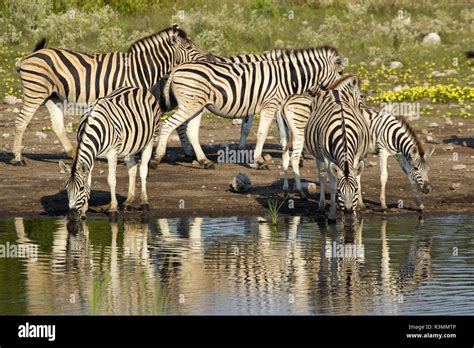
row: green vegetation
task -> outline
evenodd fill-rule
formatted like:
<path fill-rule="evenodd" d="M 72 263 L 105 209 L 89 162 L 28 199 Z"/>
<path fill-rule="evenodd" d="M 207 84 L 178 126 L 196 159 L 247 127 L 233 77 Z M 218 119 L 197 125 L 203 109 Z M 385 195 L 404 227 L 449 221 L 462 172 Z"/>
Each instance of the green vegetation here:
<path fill-rule="evenodd" d="M 269 215 L 272 222 L 273 227 L 274 226 L 278 224 L 279 212 L 284 203 L 285 203 L 287 196 L 285 196 L 283 200 L 279 202 L 278 198 L 272 199 L 268 199 L 268 203 Z"/>
<path fill-rule="evenodd" d="M 217 7 L 214 2 L 199 0 L 175 1 L 139 0 L 33 0 L 29 1 L 5 0 L 0 5 L 0 96 L 11 94 L 21 96 L 18 76 L 14 68 L 15 62 L 30 52 L 39 38 L 46 37 L 49 45 L 84 51 L 101 52 L 125 49 L 136 39 L 176 23 L 182 27 L 198 45 L 216 54 L 224 55 L 261 52 L 275 47 L 294 48 L 329 44 L 336 47 L 345 58 L 346 72 L 358 74 L 369 101 L 411 101 L 427 98 L 429 103 L 455 102 L 466 110 L 462 116 L 469 116 L 473 100 L 474 64 L 464 56 L 464 52 L 474 49 L 474 8 L 463 1 L 356 0 L 352 1 L 336 0 L 238 1 L 222 0 Z M 422 43 L 424 36 L 435 31 L 441 38 L 441 44 L 429 45 Z M 392 61 L 402 62 L 402 67 L 390 68 Z"/>

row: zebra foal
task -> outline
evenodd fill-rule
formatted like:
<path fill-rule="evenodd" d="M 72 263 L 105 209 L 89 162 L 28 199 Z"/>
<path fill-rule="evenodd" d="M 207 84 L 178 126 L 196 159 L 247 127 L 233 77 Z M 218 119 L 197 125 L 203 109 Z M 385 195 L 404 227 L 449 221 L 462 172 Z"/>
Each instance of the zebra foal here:
<path fill-rule="evenodd" d="M 130 209 L 135 199 L 135 183 L 137 171 L 137 165 L 133 155 L 142 152 L 139 171 L 141 182 L 141 190 L 140 201 L 142 210 L 149 210 L 148 198 L 146 191 L 146 182 L 148 171 L 148 163 L 151 157 L 154 141 L 159 129 L 161 112 L 158 102 L 154 96 L 145 89 L 136 87 L 123 87 L 114 91 L 106 97 L 98 99 L 81 120 L 78 132 L 78 142 L 77 155 L 71 168 L 61 161 L 59 163 L 60 168 L 69 174 L 66 184 L 68 196 L 70 217 L 84 217 L 88 209 L 88 202 L 91 190 L 91 178 L 95 158 L 106 158 L 108 162 L 108 183 L 110 188 L 111 200 L 109 212 L 112 218 L 116 217 L 118 209 L 118 204 L 116 196 L 116 168 L 118 159 L 124 159 L 128 169 L 129 181 L 128 195 L 124 205 L 126 209 Z"/>

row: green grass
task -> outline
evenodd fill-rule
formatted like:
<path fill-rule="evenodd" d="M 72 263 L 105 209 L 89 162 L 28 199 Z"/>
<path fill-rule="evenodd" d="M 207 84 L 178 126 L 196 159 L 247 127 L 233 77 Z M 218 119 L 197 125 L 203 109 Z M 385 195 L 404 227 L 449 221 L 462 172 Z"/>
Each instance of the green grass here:
<path fill-rule="evenodd" d="M 277 225 L 278 223 L 279 216 L 279 212 L 281 208 L 285 202 L 287 197 L 285 195 L 285 197 L 280 203 L 278 199 L 279 198 L 270 199 L 269 198 L 267 202 L 269 211 L 269 215 L 273 226 Z"/>
<path fill-rule="evenodd" d="M 458 103 L 466 112 L 451 115 L 466 117 L 471 115 L 474 81 L 474 64 L 464 56 L 464 52 L 473 49 L 474 9 L 462 1 L 410 1 L 402 0 L 328 1 L 320 0 L 304 1 L 222 0 L 217 7 L 205 0 L 169 1 L 140 0 L 136 2 L 125 0 L 96 1 L 88 0 L 35 0 L 31 2 L 6 0 L 0 6 L 0 97 L 11 94 L 21 97 L 18 75 L 14 69 L 15 61 L 29 53 L 40 38 L 46 36 L 50 46 L 95 52 L 126 49 L 135 39 L 176 23 L 186 30 L 196 44 L 216 54 L 225 55 L 244 53 L 256 53 L 276 47 L 293 48 L 329 44 L 335 46 L 345 59 L 345 71 L 359 75 L 365 94 L 375 102 L 383 100 L 401 101 L 413 99 L 414 91 L 391 96 L 387 93 L 397 86 L 407 88 L 440 85 L 440 91 L 446 90 L 448 84 L 464 89 L 463 95 L 428 101 L 433 104 L 452 102 Z M 442 40 L 441 45 L 427 46 L 420 43 L 428 32 L 438 32 Z M 442 72 L 453 68 L 457 73 L 444 77 L 431 76 L 434 71 Z M 395 60 L 404 63 L 401 69 L 389 69 L 390 62 Z"/>

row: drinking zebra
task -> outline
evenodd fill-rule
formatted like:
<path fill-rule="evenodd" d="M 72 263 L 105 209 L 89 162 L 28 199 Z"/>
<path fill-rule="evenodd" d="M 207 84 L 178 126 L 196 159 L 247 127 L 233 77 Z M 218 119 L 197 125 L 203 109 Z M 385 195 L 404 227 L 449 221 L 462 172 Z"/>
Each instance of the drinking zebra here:
<path fill-rule="evenodd" d="M 57 104 L 65 100 L 72 103 L 90 104 L 99 98 L 105 96 L 117 88 L 125 86 L 137 86 L 149 89 L 175 66 L 182 63 L 194 60 L 213 60 L 212 56 L 194 45 L 184 31 L 174 26 L 138 40 L 130 46 L 127 52 L 119 52 L 100 54 L 81 53 L 64 49 L 46 48 L 44 39 L 37 45 L 34 52 L 28 56 L 16 67 L 20 74 L 24 93 L 24 106 L 15 121 L 15 132 L 12 164 L 19 165 L 24 165 L 21 154 L 21 147 L 23 135 L 26 128 L 39 106 L 44 103 L 51 116 L 52 128 L 68 155 L 74 158 L 74 150 L 65 133 L 63 112 Z"/>
<path fill-rule="evenodd" d="M 256 167 L 264 166 L 265 162 L 261 155 L 264 143 L 272 120 L 279 104 L 290 95 L 303 92 L 317 85 L 327 87 L 343 74 L 341 60 L 336 50 L 328 45 L 316 48 L 303 50 L 281 50 L 280 59 L 246 63 L 195 62 L 183 64 L 173 69 L 160 91 L 160 106 L 165 111 L 178 107 L 177 112 L 163 123 L 155 159 L 159 162 L 165 155 L 168 135 L 180 125 L 200 115 L 205 108 L 217 115 L 229 118 L 242 118 L 259 113 L 260 120 L 254 157 Z M 196 131 L 187 133 L 199 163 L 205 167 L 214 164 L 206 158 L 200 146 Z"/>
<path fill-rule="evenodd" d="M 429 193 L 431 189 L 428 176 L 429 168 L 427 160 L 435 150 L 434 146 L 427 151 L 424 150 L 415 133 L 406 120 L 402 117 L 396 117 L 390 114 L 376 111 L 366 106 L 361 95 L 360 105 L 364 116 L 369 124 L 370 136 L 369 153 L 378 154 L 381 172 L 380 177 L 381 184 L 380 199 L 382 211 L 387 211 L 385 192 L 387 177 L 387 159 L 392 156 L 396 158 L 408 178 L 418 207 L 423 213 L 424 209 L 418 190 L 424 193 Z M 306 195 L 302 189 L 298 165 L 304 145 L 304 132 L 315 103 L 314 95 L 307 93 L 306 94 L 290 96 L 282 105 L 277 118 L 278 122 L 286 121 L 279 128 L 280 130 L 288 128 L 290 132 L 284 132 L 280 135 L 282 144 L 285 149 L 282 158 L 282 164 L 284 171 L 284 182 L 283 189 L 288 192 L 288 170 L 290 158 L 289 149 L 292 148 L 291 161 L 297 189 L 301 197 L 305 199 Z M 335 88 L 344 90 L 350 80 L 345 77 Z M 359 185 L 359 209 L 366 209 L 362 197 L 362 192 Z M 289 134 L 291 139 L 287 139 Z"/>
<path fill-rule="evenodd" d="M 364 167 L 364 160 L 367 155 L 369 147 L 369 132 L 368 125 L 360 109 L 362 97 L 359 90 L 357 77 L 351 76 L 346 76 L 330 86 L 329 91 L 322 91 L 310 100 L 307 95 L 302 97 L 302 109 L 311 111 L 304 133 L 305 144 L 308 149 L 315 157 L 317 161 L 320 181 L 320 196 L 319 209 L 324 212 L 325 206 L 325 188 L 326 170 L 329 174 L 331 197 L 331 205 L 328 218 L 329 222 L 334 222 L 336 218 L 336 200 L 341 210 L 356 215 L 358 204 L 359 179 Z M 280 123 L 285 122 L 285 114 L 277 115 Z M 298 168 L 298 162 L 293 162 L 293 169 Z M 298 106 L 297 99 L 293 99 L 293 103 Z M 308 102 L 312 102 L 312 107 L 308 108 Z"/>
<path fill-rule="evenodd" d="M 427 160 L 433 153 L 436 147 L 432 146 L 427 152 L 423 147 L 414 131 L 403 117 L 396 117 L 388 113 L 375 111 L 369 108 L 365 107 L 363 109 L 364 117 L 368 120 L 371 137 L 369 151 L 373 154 L 377 154 L 379 158 L 381 187 L 380 196 L 381 208 L 384 213 L 387 209 L 385 190 L 388 175 L 387 172 L 387 161 L 388 157 L 394 156 L 407 176 L 417 205 L 420 211 L 424 213 L 424 206 L 418 191 L 419 190 L 426 195 L 432 191 L 428 175 L 430 169 Z M 361 207 L 364 207 L 361 190 L 359 196 Z"/>
<path fill-rule="evenodd" d="M 82 118 L 79 126 L 77 155 L 71 168 L 61 161 L 59 165 L 62 170 L 70 174 L 66 182 L 69 204 L 69 210 L 72 217 L 85 217 L 91 190 L 91 177 L 95 158 L 106 158 L 108 162 L 108 183 L 110 188 L 111 200 L 109 212 L 112 217 L 116 217 L 118 205 L 115 192 L 117 160 L 123 158 L 127 166 L 129 177 L 129 188 L 127 198 L 124 205 L 126 209 L 130 209 L 135 198 L 135 184 L 137 169 L 134 155 L 142 152 L 139 172 L 141 181 L 141 191 L 140 200 L 142 209 L 149 210 L 148 200 L 146 190 L 146 181 L 148 170 L 148 163 L 151 158 L 154 140 L 159 130 L 160 117 L 162 113 L 155 97 L 145 89 L 137 87 L 122 87 L 103 98 L 99 98 Z"/>

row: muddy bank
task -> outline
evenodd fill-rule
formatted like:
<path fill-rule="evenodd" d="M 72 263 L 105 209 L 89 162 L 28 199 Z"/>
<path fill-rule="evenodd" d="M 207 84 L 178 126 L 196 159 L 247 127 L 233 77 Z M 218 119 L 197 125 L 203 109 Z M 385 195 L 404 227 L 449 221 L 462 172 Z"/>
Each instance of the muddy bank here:
<path fill-rule="evenodd" d="M 281 155 L 277 141 L 276 129 L 274 125 L 264 151 L 272 156 L 268 170 L 258 171 L 239 164 L 216 164 L 215 170 L 205 170 L 194 167 L 183 155 L 176 135 L 171 137 L 168 152 L 171 158 L 178 161 L 162 163 L 157 170 L 149 170 L 148 191 L 153 216 L 171 217 L 188 215 L 211 216 L 250 215 L 267 215 L 267 198 L 278 193 L 282 197 L 282 182 Z M 66 158 L 53 132 L 42 128 L 50 126 L 49 116 L 44 108 L 40 109 L 25 133 L 24 142 L 25 167 L 15 167 L 7 163 L 11 158 L 10 152 L 13 140 L 15 114 L 12 110 L 15 106 L 0 105 L 0 217 L 21 216 L 58 215 L 63 214 L 67 206 L 66 195 L 59 192 L 65 180 L 65 175 L 59 173 L 58 160 Z M 424 142 L 429 135 L 436 144 L 436 150 L 430 161 L 430 178 L 433 188 L 432 194 L 423 197 L 427 215 L 432 214 L 474 212 L 474 138 L 474 121 L 454 119 L 453 125 L 446 125 L 443 120 L 426 117 L 412 123 Z M 240 127 L 232 125 L 231 121 L 219 118 L 206 118 L 201 129 L 201 143 L 209 158 L 216 163 L 218 150 L 225 144 L 237 149 Z M 390 210 L 387 215 L 416 214 L 416 206 L 405 175 L 395 160 L 389 159 L 389 180 L 387 186 L 387 200 Z M 363 177 L 364 198 L 370 210 L 364 214 L 380 214 L 379 195 L 379 170 L 377 157 L 370 155 Z M 106 181 L 107 167 L 106 162 L 97 162 L 93 175 L 92 208 L 109 203 L 108 186 Z M 292 214 L 313 215 L 316 209 L 318 196 L 311 196 L 308 201 L 301 201 L 296 194 L 289 194 L 294 201 L 294 208 L 290 209 L 286 203 L 281 212 Z M 248 174 L 254 186 L 247 194 L 232 193 L 228 189 L 232 178 L 239 172 Z M 126 167 L 120 164 L 117 171 L 117 192 L 125 199 L 128 182 Z M 314 181 L 316 177 L 315 162 L 306 158 L 300 174 L 305 181 Z M 257 125 L 253 124 L 248 148 L 252 149 L 255 143 Z M 451 170 L 454 164 L 464 164 L 466 168 L 458 170 Z M 439 128 L 428 128 L 428 124 L 434 120 L 439 124 Z M 78 117 L 67 116 L 65 122 L 77 121 Z M 399 200 L 403 200 L 403 209 L 398 208 Z M 75 134 L 69 133 L 70 140 L 75 141 Z"/>

